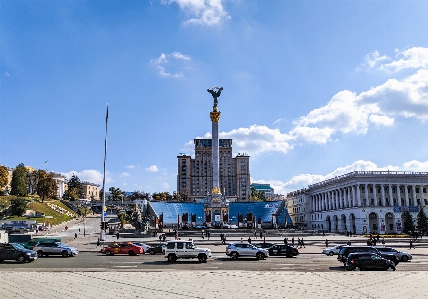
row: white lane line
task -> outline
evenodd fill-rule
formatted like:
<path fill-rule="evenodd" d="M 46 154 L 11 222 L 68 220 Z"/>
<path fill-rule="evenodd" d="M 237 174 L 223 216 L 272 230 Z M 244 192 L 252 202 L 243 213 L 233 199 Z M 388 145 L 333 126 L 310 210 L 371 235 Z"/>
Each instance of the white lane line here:
<path fill-rule="evenodd" d="M 135 268 L 138 266 L 114 266 L 114 265 L 111 267 L 125 268 Z"/>

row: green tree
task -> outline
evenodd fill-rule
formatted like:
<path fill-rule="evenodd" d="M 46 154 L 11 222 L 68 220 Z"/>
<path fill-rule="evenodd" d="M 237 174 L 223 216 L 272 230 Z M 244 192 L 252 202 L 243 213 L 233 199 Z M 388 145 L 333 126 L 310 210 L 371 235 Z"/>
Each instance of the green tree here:
<path fill-rule="evenodd" d="M 0 165 L 0 191 L 1 191 L 7 186 L 8 182 L 8 168 L 6 166 Z"/>
<path fill-rule="evenodd" d="M 24 196 L 28 195 L 27 194 L 27 170 L 24 165 L 24 164 L 21 163 L 13 170 L 11 184 L 11 195 Z"/>
<path fill-rule="evenodd" d="M 121 228 L 125 227 L 124 226 L 124 223 L 129 221 L 131 219 L 130 215 L 123 211 L 119 211 L 117 214 L 118 217 L 121 223 Z"/>
<path fill-rule="evenodd" d="M 49 173 L 44 170 L 38 170 L 35 174 L 36 179 L 37 183 L 37 194 L 39 195 L 42 200 L 42 202 L 44 202 L 45 198 L 50 199 L 56 199 L 57 197 L 57 193 L 58 187 L 54 179 L 54 175 L 51 171 Z"/>
<path fill-rule="evenodd" d="M 417 215 L 417 222 L 418 230 L 423 234 L 425 234 L 428 230 L 428 218 L 424 210 L 424 208 L 425 207 L 421 206 L 419 207 L 419 211 Z"/>
<path fill-rule="evenodd" d="M 149 193 L 145 193 L 144 191 L 140 192 L 142 191 L 134 191 L 133 193 L 128 196 L 127 195 L 127 199 L 131 200 L 132 202 L 132 200 L 143 199 L 149 199 Z"/>
<path fill-rule="evenodd" d="M 416 229 L 415 228 L 413 221 L 413 218 L 410 212 L 408 211 L 405 212 L 404 211 L 402 215 L 403 219 L 403 232 L 407 234 L 412 232 Z"/>
<path fill-rule="evenodd" d="M 74 173 L 70 179 L 66 181 L 68 188 L 64 193 L 63 198 L 67 200 L 75 200 L 79 199 L 82 195 L 82 185 L 80 180 L 77 176 Z"/>
<path fill-rule="evenodd" d="M 21 216 L 25 213 L 28 202 L 25 198 L 17 198 L 11 200 L 11 204 L 10 209 L 11 215 L 17 216 Z"/>
<path fill-rule="evenodd" d="M 110 194 L 109 199 L 115 201 L 120 201 L 125 199 L 126 197 L 126 192 L 121 190 L 120 188 L 110 187 L 109 190 Z"/>

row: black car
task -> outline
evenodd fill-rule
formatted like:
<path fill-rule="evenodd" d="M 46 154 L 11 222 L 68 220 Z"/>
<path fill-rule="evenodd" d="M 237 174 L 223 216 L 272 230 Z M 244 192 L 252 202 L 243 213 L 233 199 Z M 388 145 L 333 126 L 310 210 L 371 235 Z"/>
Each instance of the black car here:
<path fill-rule="evenodd" d="M 394 255 L 396 254 L 381 252 L 374 247 L 370 246 L 344 246 L 340 251 L 338 255 L 337 260 L 345 264 L 347 259 L 348 255 L 352 253 L 369 253 L 376 254 L 379 256 L 389 260 L 393 261 L 396 266 L 401 261 Z"/>
<path fill-rule="evenodd" d="M 274 243 L 254 243 L 256 244 L 252 244 L 259 248 L 266 249 L 267 249 L 275 245 Z"/>
<path fill-rule="evenodd" d="M 144 253 L 148 254 L 146 253 L 153 255 L 157 254 L 158 253 L 162 254 L 164 253 L 163 249 L 163 245 L 155 245 L 157 246 L 152 246 Z"/>
<path fill-rule="evenodd" d="M 269 254 L 270 255 L 284 255 L 287 257 L 291 257 L 299 255 L 299 253 L 298 249 L 293 247 L 289 245 L 281 244 L 276 244 L 268 248 Z"/>
<path fill-rule="evenodd" d="M 34 250 L 30 250 L 25 248 L 20 244 L 14 243 L 9 243 L 1 244 L 0 242 L 0 262 L 3 262 L 5 260 L 15 260 L 20 263 L 24 263 L 26 261 L 30 262 L 34 261 L 38 257 L 36 252 Z"/>
<path fill-rule="evenodd" d="M 393 262 L 378 255 L 373 253 L 353 253 L 349 254 L 345 263 L 346 270 L 350 271 L 373 270 L 389 270 L 396 271 L 395 265 Z"/>

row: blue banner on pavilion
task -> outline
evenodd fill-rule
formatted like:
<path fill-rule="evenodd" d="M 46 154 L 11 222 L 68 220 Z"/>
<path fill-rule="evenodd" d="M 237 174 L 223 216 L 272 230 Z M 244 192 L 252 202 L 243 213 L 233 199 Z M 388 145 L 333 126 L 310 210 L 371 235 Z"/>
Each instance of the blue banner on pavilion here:
<path fill-rule="evenodd" d="M 394 206 L 394 212 L 419 212 L 419 210 L 418 206 Z"/>

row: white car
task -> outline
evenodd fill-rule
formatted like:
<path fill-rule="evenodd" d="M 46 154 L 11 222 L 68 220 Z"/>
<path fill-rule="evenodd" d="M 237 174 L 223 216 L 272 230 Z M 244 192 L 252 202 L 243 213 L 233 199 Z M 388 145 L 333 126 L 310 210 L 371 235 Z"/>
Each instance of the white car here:
<path fill-rule="evenodd" d="M 321 252 L 329 256 L 338 255 L 343 246 L 344 245 L 337 245 L 332 248 L 325 249 Z"/>
<path fill-rule="evenodd" d="M 233 243 L 229 244 L 226 248 L 226 255 L 230 256 L 231 258 L 235 260 L 242 256 L 243 257 L 255 257 L 259 260 L 265 259 L 270 256 L 269 255 L 269 251 L 265 249 L 254 246 L 254 245 L 247 242 L 236 242 L 238 243 Z"/>
<path fill-rule="evenodd" d="M 376 249 L 382 253 L 386 253 L 395 254 L 395 255 L 400 261 L 405 262 L 412 260 L 412 256 L 410 253 L 404 252 L 399 251 L 391 247 L 376 247 Z"/>
<path fill-rule="evenodd" d="M 165 258 L 167 258 L 169 262 L 174 262 L 178 259 L 182 259 L 183 258 L 187 259 L 192 258 L 196 258 L 203 263 L 207 262 L 207 259 L 212 257 L 210 249 L 206 248 L 199 248 L 194 245 L 193 241 L 189 240 L 190 241 L 178 240 L 170 241 L 167 242 L 164 254 Z"/>

